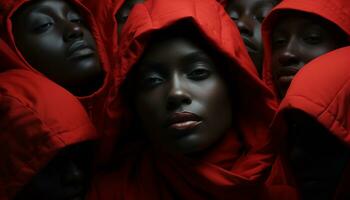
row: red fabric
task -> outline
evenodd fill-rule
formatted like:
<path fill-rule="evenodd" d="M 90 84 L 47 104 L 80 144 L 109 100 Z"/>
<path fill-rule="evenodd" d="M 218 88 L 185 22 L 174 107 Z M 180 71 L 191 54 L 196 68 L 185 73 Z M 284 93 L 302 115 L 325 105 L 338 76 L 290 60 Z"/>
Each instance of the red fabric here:
<path fill-rule="evenodd" d="M 350 147 L 350 67 L 349 69 L 350 63 L 349 57 L 350 53 L 350 47 L 344 47 L 330 52 L 315 59 L 303 67 L 294 78 L 286 95 L 281 104 L 277 115 L 277 119 L 282 118 L 282 113 L 288 109 L 297 109 L 306 113 L 316 119 L 319 123 L 325 127 L 341 141 L 345 143 Z M 344 196 L 350 197 L 350 192 L 348 189 L 348 184 L 350 180 L 350 168 L 348 167 L 342 176 L 343 182 L 341 182 L 336 199 L 343 199 Z M 286 175 L 281 171 L 274 173 L 276 177 Z"/>
<path fill-rule="evenodd" d="M 99 54 L 101 64 L 106 74 L 103 86 L 94 93 L 88 96 L 78 97 L 81 102 L 90 115 L 94 123 L 98 127 L 103 127 L 104 112 L 100 112 L 104 109 L 104 104 L 107 93 L 111 83 L 111 77 L 110 70 L 111 72 L 110 58 L 111 54 L 108 54 L 103 40 L 101 36 L 102 29 L 98 24 L 89 10 L 77 0 L 70 0 L 69 2 L 75 5 L 79 10 L 88 24 L 96 42 L 98 54 Z M 11 17 L 16 10 L 24 4 L 29 2 L 29 0 L 0 0 L 0 6 L 1 10 L 0 15 L 0 36 L 8 48 L 4 49 L 0 41 L 1 52 L 1 57 L 6 57 L 8 58 L 2 61 L 0 71 L 7 69 L 25 69 L 41 75 L 41 73 L 34 69 L 25 59 L 17 48 L 14 39 L 12 31 L 12 24 Z"/>
<path fill-rule="evenodd" d="M 97 133 L 83 108 L 78 100 L 66 91 L 51 81 L 42 76 L 26 70 L 10 70 L 0 74 L 0 163 L 0 200 L 9 200 L 13 198 L 17 192 L 51 160 L 59 150 L 69 145 L 97 138 Z"/>
<path fill-rule="evenodd" d="M 346 34 L 350 36 L 350 0 L 284 0 L 275 7 L 265 19 L 262 25 L 262 35 L 264 47 L 263 79 L 270 88 L 274 89 L 272 80 L 271 63 L 271 48 L 270 35 L 275 22 L 285 11 L 292 10 L 299 11 L 319 16 L 332 23 L 336 25 L 346 33 Z"/>
<path fill-rule="evenodd" d="M 170 156 L 153 150 L 149 145 L 136 143 L 126 145 L 121 152 L 111 155 L 111 146 L 104 145 L 105 149 L 102 154 L 110 155 L 120 166 L 112 172 L 97 175 L 88 199 L 126 199 L 130 200 L 137 199 L 228 199 L 264 199 L 261 195 L 267 193 L 272 198 L 274 193 L 264 187 L 263 182 L 272 164 L 274 156 L 268 127 L 273 116 L 275 103 L 272 93 L 265 87 L 259 78 L 242 41 L 239 32 L 221 6 L 212 0 L 178 0 L 174 1 L 160 0 L 136 5 L 131 13 L 122 33 L 119 55 L 121 65 L 117 74 L 116 92 L 114 101 L 109 106 L 108 113 L 115 121 L 112 126 L 117 126 L 118 130 L 113 136 L 107 138 L 106 141 L 116 143 L 113 139 L 118 139 L 121 135 L 129 133 L 125 127 L 131 119 L 119 93 L 119 89 L 132 67 L 142 55 L 148 39 L 155 31 L 166 28 L 181 20 L 186 19 L 190 21 L 216 49 L 229 58 L 235 64 L 227 67 L 234 67 L 236 72 L 232 76 L 238 87 L 237 96 L 241 98 L 237 111 L 239 115 L 238 123 L 244 139 L 243 144 L 234 137 L 235 129 L 231 130 L 221 145 L 201 159 L 196 160 L 188 158 Z M 247 151 L 243 154 L 236 149 L 244 145 Z M 286 194 L 284 189 L 275 189 L 276 193 L 282 193 Z"/>
<path fill-rule="evenodd" d="M 262 27 L 262 35 L 264 46 L 263 80 L 270 89 L 275 90 L 272 78 L 271 66 L 271 47 L 270 36 L 276 20 L 282 16 L 280 15 L 287 11 L 292 10 L 303 12 L 319 16 L 335 24 L 350 36 L 350 1 L 346 0 L 309 0 L 311 1 L 303 0 L 284 0 L 273 9 L 263 22 Z M 278 158 L 278 160 L 274 166 L 267 184 L 278 184 L 282 183 L 289 184 L 293 184 L 293 181 L 287 167 L 283 163 L 283 158 Z M 274 139 L 279 140 L 279 138 L 283 138 L 286 131 L 282 120 L 277 117 L 274 123 L 273 128 L 276 133 Z M 315 83 L 319 84 L 325 82 L 319 78 L 320 82 L 311 82 L 308 84 L 314 85 Z M 308 89 L 306 85 L 297 89 L 304 91 Z M 325 97 L 329 93 L 325 92 Z M 314 107 L 310 105 L 309 109 Z M 314 90 L 307 90 L 310 92 Z M 309 94 L 313 96 L 313 93 Z M 313 99 L 317 99 L 314 96 Z M 305 104 L 303 107 L 307 107 Z"/>
<path fill-rule="evenodd" d="M 105 45 L 110 58 L 110 62 L 114 65 L 118 64 L 116 58 L 118 47 L 118 37 L 117 22 L 115 17 L 117 12 L 120 8 L 124 2 L 124 0 L 98 0 L 100 1 L 92 0 L 78 0 L 88 9 L 89 9 L 92 14 L 97 22 L 97 25 L 101 31 L 101 39 L 103 44 L 109 44 Z"/>
<path fill-rule="evenodd" d="M 227 0 L 217 0 L 217 2 L 218 2 L 224 6 L 227 5 Z"/>

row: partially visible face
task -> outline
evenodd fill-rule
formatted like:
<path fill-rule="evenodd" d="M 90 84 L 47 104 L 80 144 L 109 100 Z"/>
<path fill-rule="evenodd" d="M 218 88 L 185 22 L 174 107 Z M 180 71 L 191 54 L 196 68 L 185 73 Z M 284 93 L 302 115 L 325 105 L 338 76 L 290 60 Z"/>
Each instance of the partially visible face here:
<path fill-rule="evenodd" d="M 328 52 L 343 46 L 347 43 L 343 32 L 338 29 L 335 25 L 330 23 L 319 17 L 308 14 L 305 14 L 297 12 L 292 12 L 284 14 L 276 24 L 271 35 L 272 49 L 272 69 L 274 81 L 281 98 L 283 98 L 295 74 L 306 64 L 312 60 Z"/>
<path fill-rule="evenodd" d="M 315 120 L 300 111 L 296 111 L 288 113 L 289 131 L 288 143 L 289 143 L 289 160 L 297 182 L 300 188 L 302 199 L 314 199 L 325 200 L 332 199 L 335 194 L 336 189 L 339 184 L 344 169 L 347 165 L 350 157 L 350 151 L 341 141 Z"/>
<path fill-rule="evenodd" d="M 143 56 L 135 67 L 137 67 L 135 72 L 132 77 L 133 83 L 132 95 L 136 112 L 140 119 L 143 128 L 151 142 L 154 146 L 171 153 L 178 154 L 185 154 L 198 153 L 212 146 L 214 143 L 219 141 L 230 128 L 232 124 L 232 107 L 228 88 L 224 79 L 218 71 L 218 67 L 227 67 L 225 66 L 219 66 L 214 60 L 209 53 L 190 40 L 183 37 L 174 37 L 161 41 L 153 42 L 146 50 Z"/>
<path fill-rule="evenodd" d="M 268 14 L 272 9 L 277 2 L 274 0 L 229 0 L 226 9 L 227 12 L 231 18 L 236 24 L 240 31 L 242 37 L 244 41 L 250 56 L 258 70 L 259 74 L 261 74 L 262 67 L 263 53 L 263 49 L 261 33 L 261 24 L 263 20 Z"/>
<path fill-rule="evenodd" d="M 18 48 L 28 63 L 49 78 L 77 95 L 87 95 L 79 93 L 86 87 L 90 87 L 100 80 L 103 73 L 100 64 L 94 40 L 84 21 L 77 11 L 64 1 L 54 0 L 45 0 L 43 1 L 38 1 L 20 9 L 15 14 L 12 19 L 13 25 L 13 32 L 16 44 Z"/>
<path fill-rule="evenodd" d="M 144 2 L 144 0 L 125 0 L 125 1 L 121 7 L 118 11 L 116 15 L 116 19 L 118 24 L 118 35 L 120 35 L 122 31 L 122 29 L 128 18 L 130 12 L 135 4 Z"/>
<path fill-rule="evenodd" d="M 88 172 L 91 165 L 89 156 L 91 156 L 91 143 L 83 143 L 67 147 L 62 150 L 49 162 L 47 166 L 38 173 L 18 194 L 15 200 L 26 200 L 30 199 L 47 200 L 83 200 L 85 196 L 88 183 Z"/>

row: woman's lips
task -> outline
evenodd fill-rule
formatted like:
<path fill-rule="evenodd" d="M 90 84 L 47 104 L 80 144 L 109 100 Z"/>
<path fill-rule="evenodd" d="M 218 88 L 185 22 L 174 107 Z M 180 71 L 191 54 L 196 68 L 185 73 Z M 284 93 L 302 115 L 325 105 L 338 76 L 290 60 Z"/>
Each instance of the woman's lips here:
<path fill-rule="evenodd" d="M 277 79 L 280 85 L 284 87 L 289 87 L 289 86 L 295 75 L 299 70 L 299 67 L 285 67 L 278 71 L 278 75 Z"/>
<path fill-rule="evenodd" d="M 187 130 L 192 129 L 196 127 L 200 124 L 201 124 L 201 121 L 187 121 L 183 122 L 175 123 L 171 125 L 170 126 L 171 129 L 182 130 Z"/>
<path fill-rule="evenodd" d="M 94 50 L 89 47 L 89 45 L 84 41 L 82 40 L 74 42 L 69 48 L 68 51 L 69 59 L 73 59 L 88 56 L 92 55 L 96 52 Z"/>
<path fill-rule="evenodd" d="M 181 131 L 190 130 L 195 128 L 201 124 L 202 123 L 201 118 L 197 115 L 193 113 L 189 112 L 178 112 L 174 113 L 168 118 L 167 123 L 166 123 L 169 128 L 174 130 Z"/>

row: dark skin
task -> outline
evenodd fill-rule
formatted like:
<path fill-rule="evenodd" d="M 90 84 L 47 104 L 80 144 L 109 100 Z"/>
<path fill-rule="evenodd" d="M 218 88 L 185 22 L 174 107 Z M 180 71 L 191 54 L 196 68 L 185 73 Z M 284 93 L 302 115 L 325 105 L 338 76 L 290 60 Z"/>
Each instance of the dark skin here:
<path fill-rule="evenodd" d="M 85 142 L 87 143 L 78 144 L 62 149 L 47 165 L 44 169 L 43 169 L 27 184 L 23 188 L 16 196 L 14 200 L 26 200 L 30 199 L 45 200 L 83 200 L 85 196 L 89 177 L 88 178 L 89 166 L 91 166 L 89 155 L 91 155 L 91 142 Z"/>
<path fill-rule="evenodd" d="M 347 146 L 315 120 L 301 111 L 293 110 L 286 113 L 287 120 L 289 124 L 288 149 L 288 155 L 289 161 L 301 193 L 302 199 L 308 199 L 328 200 L 333 198 L 345 167 L 349 164 L 350 152 Z"/>
<path fill-rule="evenodd" d="M 227 2 L 226 11 L 237 26 L 246 45 L 248 52 L 254 63 L 260 75 L 261 74 L 263 61 L 263 49 L 261 33 L 261 23 L 271 10 L 278 1 L 274 0 L 231 0 Z"/>
<path fill-rule="evenodd" d="M 79 96 L 83 96 L 91 94 L 97 90 L 102 84 L 103 80 L 103 71 L 99 59 L 94 39 L 79 13 L 70 5 L 64 1 L 54 0 L 37 1 L 24 5 L 16 12 L 12 18 L 14 36 L 17 47 L 30 65 L 45 75 L 50 79 L 62 86 L 74 94 Z"/>
<path fill-rule="evenodd" d="M 227 85 L 218 68 L 210 54 L 195 42 L 183 36 L 175 36 L 164 39 L 153 40 L 139 61 L 131 77 L 132 86 L 131 93 L 133 106 L 139 118 L 144 131 L 153 145 L 155 147 L 174 154 L 187 155 L 199 153 L 211 147 L 225 135 L 232 126 L 232 104 Z"/>
<path fill-rule="evenodd" d="M 288 12 L 281 17 L 274 27 L 271 38 L 272 46 L 272 69 L 274 82 L 279 93 L 280 98 L 283 98 L 295 74 L 306 64 L 312 60 L 326 53 L 346 45 L 348 44 L 345 33 L 333 24 L 317 16 L 300 12 Z"/>
<path fill-rule="evenodd" d="M 125 0 L 125 1 L 121 7 L 116 14 L 116 18 L 118 25 L 118 35 L 120 35 L 122 31 L 122 29 L 128 18 L 130 12 L 135 4 L 139 3 L 143 3 L 145 1 L 143 0 Z"/>

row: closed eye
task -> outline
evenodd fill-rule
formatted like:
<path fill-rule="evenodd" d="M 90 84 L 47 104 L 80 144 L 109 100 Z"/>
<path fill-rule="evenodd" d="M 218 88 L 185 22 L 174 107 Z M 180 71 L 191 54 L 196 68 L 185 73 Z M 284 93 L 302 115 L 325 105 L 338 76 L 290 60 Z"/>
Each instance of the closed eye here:
<path fill-rule="evenodd" d="M 41 33 L 46 31 L 54 24 L 51 22 L 47 22 L 49 23 L 44 23 L 39 25 L 34 28 L 34 31 L 38 33 Z"/>

